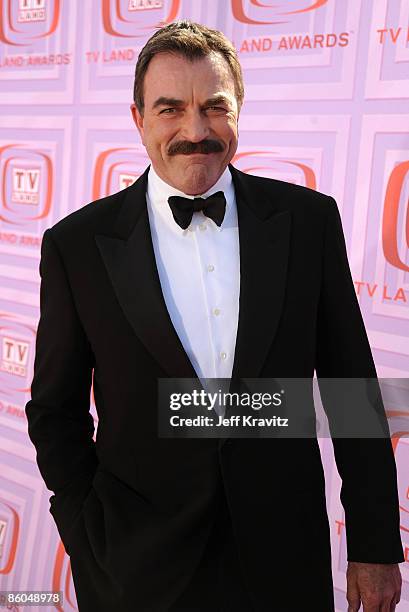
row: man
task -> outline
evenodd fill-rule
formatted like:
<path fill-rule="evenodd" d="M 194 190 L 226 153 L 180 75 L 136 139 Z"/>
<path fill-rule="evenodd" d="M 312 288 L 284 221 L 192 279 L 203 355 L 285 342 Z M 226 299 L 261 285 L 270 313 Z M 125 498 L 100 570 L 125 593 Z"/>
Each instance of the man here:
<path fill-rule="evenodd" d="M 44 233 L 41 257 L 41 315 L 38 327 L 32 396 L 26 407 L 30 437 L 36 447 L 39 470 L 52 494 L 50 510 L 69 554 L 80 612 L 107 610 L 163 612 L 168 611 L 299 611 L 332 612 L 334 608 L 329 529 L 325 501 L 324 477 L 317 439 L 169 438 L 158 436 L 158 379 L 312 377 L 315 369 L 318 377 L 377 377 L 350 273 L 336 200 L 318 192 L 282 181 L 247 175 L 230 164 L 238 145 L 238 120 L 244 93 L 241 71 L 233 45 L 219 32 L 181 20 L 158 30 L 141 51 L 136 68 L 132 115 L 151 163 L 132 186 L 71 213 Z M 337 438 L 332 441 L 342 482 L 341 498 L 346 514 L 349 610 L 390 612 L 399 600 L 401 581 L 398 564 L 403 561 L 394 457 L 389 437 L 369 440 Z M 99 421 L 96 442 L 88 404 L 92 375 Z"/>

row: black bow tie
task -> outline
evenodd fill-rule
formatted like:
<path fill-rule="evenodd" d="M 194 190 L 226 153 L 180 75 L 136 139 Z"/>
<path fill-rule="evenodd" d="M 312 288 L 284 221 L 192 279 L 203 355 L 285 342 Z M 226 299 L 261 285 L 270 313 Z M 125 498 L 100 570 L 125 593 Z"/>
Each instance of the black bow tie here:
<path fill-rule="evenodd" d="M 225 214 L 226 200 L 223 191 L 219 191 L 206 198 L 196 198 L 192 199 L 181 196 L 169 196 L 168 203 L 172 211 L 173 216 L 178 225 L 184 229 L 190 225 L 194 212 L 202 210 L 204 215 L 210 218 L 220 227 Z"/>

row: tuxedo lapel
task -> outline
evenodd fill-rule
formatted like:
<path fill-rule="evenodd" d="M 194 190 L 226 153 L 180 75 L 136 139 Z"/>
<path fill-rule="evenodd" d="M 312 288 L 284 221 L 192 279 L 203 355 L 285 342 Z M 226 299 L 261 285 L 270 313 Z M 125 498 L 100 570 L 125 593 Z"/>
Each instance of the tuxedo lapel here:
<path fill-rule="evenodd" d="M 105 234 L 96 234 L 95 239 L 117 298 L 124 313 L 138 338 L 160 365 L 169 377 L 180 378 L 195 378 L 196 373 L 173 326 L 163 296 L 152 243 L 146 199 L 148 167 L 134 184 L 127 188 L 125 198 L 113 228 Z"/>
<path fill-rule="evenodd" d="M 262 190 L 261 181 L 249 176 L 229 164 L 235 189 L 239 228 L 240 262 L 240 287 L 238 327 L 233 366 L 232 379 L 258 377 L 266 358 L 277 329 L 282 310 L 285 291 L 291 220 L 290 211 L 277 211 L 277 205 L 283 195 L 283 182 L 271 181 L 268 192 Z M 170 378 L 197 378 L 196 373 L 174 328 L 163 296 L 152 243 L 146 200 L 148 167 L 135 183 L 128 188 L 114 227 L 94 236 L 117 298 L 135 333 Z"/>
<path fill-rule="evenodd" d="M 277 206 L 282 196 L 283 181 L 272 181 L 268 193 L 262 191 L 260 183 L 252 177 L 252 186 L 246 174 L 229 165 L 231 171 L 235 189 L 238 217 L 240 253 L 240 284 L 239 315 L 235 354 L 233 366 L 232 379 L 241 377 L 254 378 L 258 377 L 266 358 L 276 332 L 282 310 L 285 291 L 291 222 L 291 215 L 289 211 L 277 211 Z M 270 189 L 275 184 L 276 190 Z"/>

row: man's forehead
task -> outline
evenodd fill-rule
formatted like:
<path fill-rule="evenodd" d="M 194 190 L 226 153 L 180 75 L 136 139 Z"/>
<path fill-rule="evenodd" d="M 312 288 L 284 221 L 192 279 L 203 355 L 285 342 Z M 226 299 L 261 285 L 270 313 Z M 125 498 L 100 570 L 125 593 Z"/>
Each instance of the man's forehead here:
<path fill-rule="evenodd" d="M 185 64 L 186 66 L 195 67 L 195 65 L 200 64 L 204 66 L 228 65 L 226 60 L 221 53 L 214 51 L 211 52 L 202 56 L 188 58 L 183 53 L 175 51 L 161 51 L 163 52 L 156 53 L 149 62 L 149 66 L 162 65 L 169 66 L 171 63 L 176 64 Z"/>
<path fill-rule="evenodd" d="M 212 105 L 223 104 L 230 106 L 235 105 L 235 85 L 233 76 L 225 59 L 218 54 L 207 55 L 202 58 L 196 58 L 192 61 L 182 55 L 177 53 L 161 52 L 151 59 L 145 78 L 144 89 L 146 105 L 153 110 L 163 106 L 180 106 L 191 103 L 193 90 L 198 103 L 205 105 Z M 185 74 L 183 79 L 180 73 L 180 62 L 184 62 L 190 70 L 191 76 Z M 198 70 L 199 62 L 205 62 L 201 64 L 207 71 L 206 79 Z M 176 62 L 172 66 L 170 62 Z"/>
<path fill-rule="evenodd" d="M 220 87 L 221 84 L 229 90 L 230 82 L 234 81 L 230 68 L 226 60 L 219 54 L 208 55 L 198 58 L 189 59 L 178 53 L 169 53 L 161 52 L 154 56 L 149 63 L 145 77 L 149 82 L 151 86 L 160 85 L 163 81 L 170 82 L 181 83 L 181 71 L 183 71 L 185 77 L 199 80 L 203 83 L 203 71 L 206 72 L 206 80 L 214 86 Z"/>

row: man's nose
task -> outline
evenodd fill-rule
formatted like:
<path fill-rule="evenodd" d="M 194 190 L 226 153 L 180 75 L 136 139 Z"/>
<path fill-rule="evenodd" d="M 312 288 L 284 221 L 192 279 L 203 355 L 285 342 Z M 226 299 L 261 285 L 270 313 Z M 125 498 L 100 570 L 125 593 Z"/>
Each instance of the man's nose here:
<path fill-rule="evenodd" d="M 184 139 L 193 142 L 199 142 L 205 139 L 209 132 L 209 118 L 200 110 L 191 111 L 184 113 L 182 129 Z"/>

